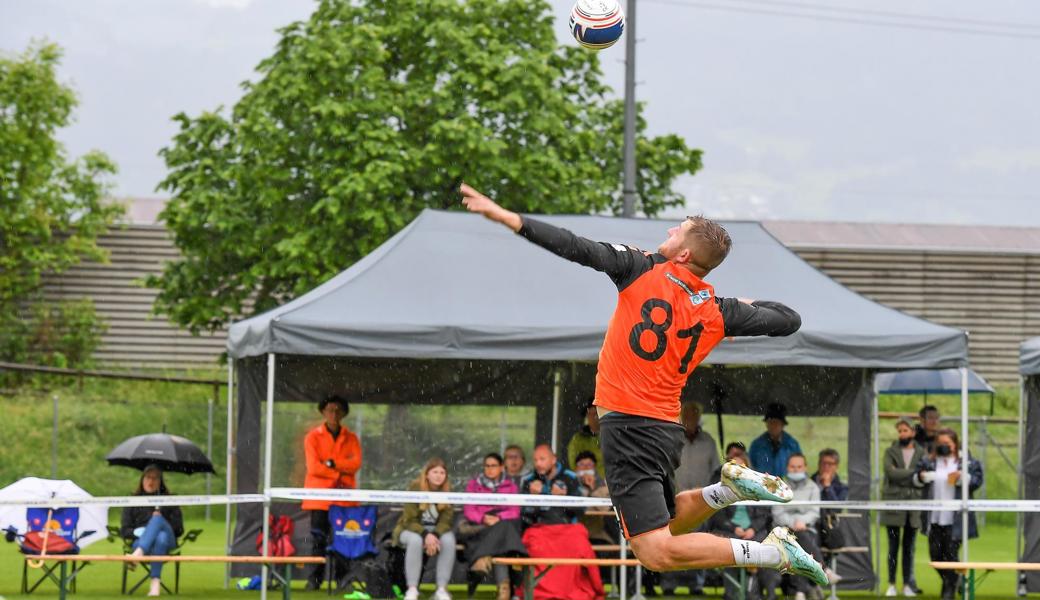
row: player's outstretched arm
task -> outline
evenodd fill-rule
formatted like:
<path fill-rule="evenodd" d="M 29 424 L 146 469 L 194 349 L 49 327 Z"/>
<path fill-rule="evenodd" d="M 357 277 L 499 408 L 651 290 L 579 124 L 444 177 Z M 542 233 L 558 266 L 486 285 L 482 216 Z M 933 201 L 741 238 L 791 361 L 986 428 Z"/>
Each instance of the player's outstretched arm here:
<path fill-rule="evenodd" d="M 561 257 L 606 273 L 620 289 L 653 266 L 652 260 L 640 251 L 625 246 L 596 242 L 576 235 L 570 231 L 535 219 L 522 217 L 517 213 L 505 209 L 468 185 L 461 184 L 462 203 L 472 212 L 482 214 L 489 219 L 503 224 L 533 243 Z"/>
<path fill-rule="evenodd" d="M 481 214 L 490 220 L 503 224 L 515 232 L 519 232 L 523 224 L 522 219 L 519 214 L 505 209 L 467 184 L 462 183 L 460 189 L 463 203 L 469 211 Z"/>
<path fill-rule="evenodd" d="M 796 311 L 779 302 L 730 298 L 716 298 L 724 320 L 725 336 L 786 336 L 795 333 L 801 327 L 801 317 Z"/>

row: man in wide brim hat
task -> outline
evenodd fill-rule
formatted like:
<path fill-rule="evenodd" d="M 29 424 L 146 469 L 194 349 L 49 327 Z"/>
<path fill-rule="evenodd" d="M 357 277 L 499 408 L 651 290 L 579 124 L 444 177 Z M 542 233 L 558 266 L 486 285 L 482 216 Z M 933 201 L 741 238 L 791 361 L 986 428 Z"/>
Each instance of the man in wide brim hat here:
<path fill-rule="evenodd" d="M 763 419 L 766 425 L 766 432 L 755 439 L 750 446 L 749 454 L 754 469 L 782 477 L 786 475 L 786 467 L 789 457 L 793 454 L 798 454 L 802 453 L 800 445 L 796 439 L 784 430 L 787 423 L 787 408 L 783 403 L 773 402 L 766 406 Z"/>

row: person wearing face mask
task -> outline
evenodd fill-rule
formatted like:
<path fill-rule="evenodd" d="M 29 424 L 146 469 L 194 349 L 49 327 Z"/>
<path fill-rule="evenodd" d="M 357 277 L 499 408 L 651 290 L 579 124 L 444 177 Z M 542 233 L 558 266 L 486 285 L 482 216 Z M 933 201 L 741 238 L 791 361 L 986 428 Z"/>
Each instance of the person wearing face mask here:
<path fill-rule="evenodd" d="M 961 498 L 962 483 L 961 479 L 965 474 L 965 457 L 969 482 L 969 498 L 983 483 L 983 473 L 980 463 L 968 455 L 962 456 L 957 433 L 950 429 L 939 429 L 936 435 L 933 451 L 919 462 L 914 478 L 915 485 L 924 486 L 924 498 L 938 500 L 956 500 Z M 956 561 L 964 535 L 961 516 L 958 511 L 933 511 L 925 514 L 923 531 L 928 535 L 930 559 L 934 561 Z M 953 600 L 957 590 L 958 574 L 951 570 L 937 570 L 942 580 L 941 600 Z M 976 520 L 973 512 L 968 513 L 968 538 L 978 537 Z"/>
<path fill-rule="evenodd" d="M 884 473 L 884 482 L 882 490 L 882 499 L 895 501 L 916 500 L 922 498 L 922 490 L 913 481 L 917 466 L 926 455 L 925 449 L 915 441 L 915 429 L 908 420 L 902 419 L 896 423 L 897 438 L 885 452 L 882 462 Z M 919 593 L 914 575 L 915 535 L 921 527 L 921 513 L 917 511 L 881 511 L 881 524 L 887 528 L 888 542 L 888 582 L 887 597 L 897 596 L 896 579 L 900 550 L 902 550 L 903 586 L 903 596 L 912 597 Z"/>
<path fill-rule="evenodd" d="M 823 563 L 817 529 L 820 516 L 820 506 L 790 506 L 781 505 L 772 507 L 773 526 L 785 526 L 793 533 L 804 550 L 812 555 L 818 562 Z M 820 487 L 808 477 L 805 455 L 798 453 L 789 455 L 786 465 L 786 478 L 793 492 L 793 501 L 802 501 L 819 502 L 821 498 Z M 808 594 L 816 594 L 819 590 L 809 579 L 798 575 L 791 575 L 791 585 L 796 591 L 795 600 L 805 600 Z M 769 598 L 780 578 L 774 572 L 768 572 L 766 579 L 772 577 L 773 585 L 763 586 L 763 591 Z M 832 582 L 841 579 L 827 567 L 824 571 Z"/>

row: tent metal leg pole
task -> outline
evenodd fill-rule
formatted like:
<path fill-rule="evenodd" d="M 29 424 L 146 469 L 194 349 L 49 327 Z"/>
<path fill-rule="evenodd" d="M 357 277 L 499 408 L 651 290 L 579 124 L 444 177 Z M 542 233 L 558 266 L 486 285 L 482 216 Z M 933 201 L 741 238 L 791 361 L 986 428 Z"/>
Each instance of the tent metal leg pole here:
<path fill-rule="evenodd" d="M 969 537 L 968 533 L 969 515 L 968 511 L 969 491 L 969 483 L 970 479 L 967 475 L 969 456 L 968 409 L 968 367 L 961 367 L 961 418 L 962 442 L 960 450 L 962 455 L 961 479 L 962 505 L 962 561 L 968 562 L 969 558 Z"/>
<path fill-rule="evenodd" d="M 551 446 L 555 454 L 559 455 L 559 450 L 557 442 L 559 425 L 559 407 L 562 393 L 561 386 L 562 377 L 559 368 L 555 368 L 553 378 L 552 416 L 551 439 Z"/>
<path fill-rule="evenodd" d="M 233 430 L 233 414 L 234 360 L 229 357 L 227 379 L 227 412 L 226 435 L 226 471 L 225 492 L 229 497 L 232 492 Z M 232 549 L 231 513 L 232 507 L 230 502 L 226 504 L 225 517 L 225 544 L 226 554 L 230 556 Z M 224 589 L 228 589 L 230 585 L 230 577 L 231 563 L 225 563 Z"/>
<path fill-rule="evenodd" d="M 261 554 L 265 557 L 269 555 L 269 520 L 271 504 L 270 498 L 271 476 L 274 400 L 275 353 L 268 353 L 268 362 L 265 432 L 263 478 L 263 488 L 264 500 L 262 520 L 262 549 Z M 266 600 L 269 564 L 264 563 L 261 568 L 261 600 Z"/>
<path fill-rule="evenodd" d="M 871 385 L 872 392 L 871 403 L 872 409 L 874 457 L 873 455 L 872 499 L 877 500 L 881 498 L 880 488 L 881 484 L 881 461 L 879 407 L 879 397 L 877 391 L 876 376 Z M 881 586 L 881 536 L 880 511 L 874 511 L 874 536 L 875 590 L 880 592 Z M 864 378 L 869 377 L 869 371 L 864 369 Z"/>
<path fill-rule="evenodd" d="M 1024 461 L 1023 453 L 1024 449 L 1025 411 L 1024 405 L 1025 391 L 1025 378 L 1020 375 L 1019 382 L 1018 431 L 1018 451 L 1016 465 L 1016 474 L 1018 483 L 1017 488 L 1017 499 L 1024 499 L 1024 488 L 1023 477 L 1024 475 L 1022 465 Z M 1016 511 L 1016 560 L 1022 561 L 1022 529 L 1023 525 L 1022 512 Z"/>

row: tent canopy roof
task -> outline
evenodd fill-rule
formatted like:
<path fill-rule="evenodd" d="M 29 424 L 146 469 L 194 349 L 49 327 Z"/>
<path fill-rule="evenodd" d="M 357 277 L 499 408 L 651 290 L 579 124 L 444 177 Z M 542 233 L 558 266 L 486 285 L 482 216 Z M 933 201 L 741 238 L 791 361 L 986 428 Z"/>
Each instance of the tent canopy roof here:
<path fill-rule="evenodd" d="M 285 305 L 231 326 L 227 346 L 232 357 L 260 356 L 266 353 L 331 356 L 596 361 L 616 299 L 616 289 L 605 275 L 557 257 L 480 216 L 461 212 L 424 210 L 418 218 L 362 260 L 310 292 Z M 884 368 L 942 368 L 967 364 L 966 333 L 913 317 L 868 300 L 825 276 L 778 242 L 756 222 L 724 222 L 734 242 L 727 261 L 708 277 L 719 295 L 777 300 L 788 304 L 800 312 L 804 323 L 798 334 L 785 338 L 744 338 L 723 342 L 708 359 L 717 364 L 805 365 Z M 543 220 L 595 240 L 624 243 L 654 250 L 675 221 L 587 216 L 538 216 Z"/>
<path fill-rule="evenodd" d="M 1040 374 L 1040 337 L 1035 337 L 1022 343 L 1020 349 L 1020 372 L 1024 375 L 1033 375 Z"/>
<path fill-rule="evenodd" d="M 944 369 L 936 370 L 916 369 L 896 372 L 880 373 L 875 378 L 877 391 L 882 394 L 961 394 L 961 374 L 959 369 Z M 990 386 L 986 380 L 969 368 L 968 373 L 968 393 L 995 393 L 994 389 Z"/>

